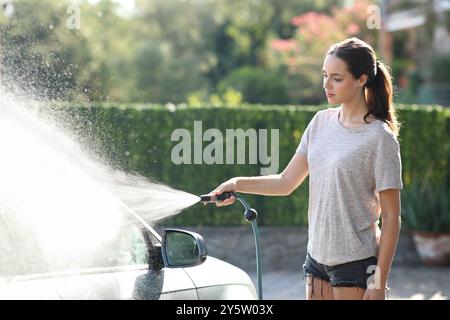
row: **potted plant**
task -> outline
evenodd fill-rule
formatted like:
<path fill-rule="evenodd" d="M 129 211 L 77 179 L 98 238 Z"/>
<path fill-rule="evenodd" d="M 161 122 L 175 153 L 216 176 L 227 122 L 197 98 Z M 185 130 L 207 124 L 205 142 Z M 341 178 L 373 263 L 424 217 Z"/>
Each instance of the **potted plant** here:
<path fill-rule="evenodd" d="M 402 211 L 403 218 L 405 224 L 411 232 L 414 241 L 419 255 L 422 261 L 429 265 L 450 265 L 450 207 L 448 182 L 444 177 L 441 181 L 432 183 L 427 179 L 412 184 L 408 189 L 403 192 Z"/>

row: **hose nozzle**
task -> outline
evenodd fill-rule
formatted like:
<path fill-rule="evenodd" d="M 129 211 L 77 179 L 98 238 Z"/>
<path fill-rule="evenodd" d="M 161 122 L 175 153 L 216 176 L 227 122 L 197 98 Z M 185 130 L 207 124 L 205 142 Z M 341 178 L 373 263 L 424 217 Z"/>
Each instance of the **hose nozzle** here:
<path fill-rule="evenodd" d="M 235 196 L 235 193 L 233 192 L 225 192 L 219 195 L 202 195 L 200 196 L 201 200 L 199 200 L 205 204 L 210 203 L 214 203 L 216 202 L 225 200 L 233 196 Z"/>

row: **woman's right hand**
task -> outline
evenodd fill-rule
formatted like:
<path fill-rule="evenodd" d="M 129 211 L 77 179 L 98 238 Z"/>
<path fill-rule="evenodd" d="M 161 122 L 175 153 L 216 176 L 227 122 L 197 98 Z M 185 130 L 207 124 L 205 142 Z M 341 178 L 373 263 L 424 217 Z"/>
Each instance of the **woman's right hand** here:
<path fill-rule="evenodd" d="M 225 192 L 236 192 L 236 180 L 237 179 L 233 178 L 225 182 L 220 185 L 215 189 L 208 194 L 211 196 L 216 195 L 216 196 L 221 194 Z M 215 203 L 217 207 L 230 205 L 234 203 L 235 201 L 235 196 L 231 196 L 231 197 L 222 201 L 216 201 Z"/>

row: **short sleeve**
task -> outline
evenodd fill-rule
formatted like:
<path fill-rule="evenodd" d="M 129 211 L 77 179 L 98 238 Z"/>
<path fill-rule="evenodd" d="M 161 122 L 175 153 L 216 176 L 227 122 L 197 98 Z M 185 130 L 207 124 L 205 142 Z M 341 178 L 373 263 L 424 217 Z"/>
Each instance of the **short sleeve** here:
<path fill-rule="evenodd" d="M 315 121 L 317 117 L 317 112 L 316 114 L 313 118 L 309 123 L 303 134 L 301 138 L 301 140 L 296 150 L 296 153 L 299 153 L 304 155 L 307 156 L 308 152 L 308 146 L 309 144 L 311 131 Z"/>
<path fill-rule="evenodd" d="M 402 168 L 399 143 L 394 136 L 386 135 L 385 134 L 380 144 L 378 145 L 374 168 L 375 168 L 375 191 L 378 192 L 389 189 L 403 189 L 402 174 Z"/>

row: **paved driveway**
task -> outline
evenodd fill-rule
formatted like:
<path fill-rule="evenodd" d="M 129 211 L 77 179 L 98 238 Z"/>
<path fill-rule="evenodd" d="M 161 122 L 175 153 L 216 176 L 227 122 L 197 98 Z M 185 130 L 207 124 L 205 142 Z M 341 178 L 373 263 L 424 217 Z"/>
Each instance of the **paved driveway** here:
<path fill-rule="evenodd" d="M 433 299 L 450 299 L 450 267 L 413 267 L 397 266 L 392 268 L 390 278 L 390 284 L 391 290 L 389 298 L 392 300 L 403 299 L 424 300 Z M 305 281 L 301 272 L 297 273 L 291 272 L 269 272 L 263 274 L 263 295 L 264 299 L 285 300 L 301 300 L 305 299 Z M 249 273 L 255 284 L 257 283 L 256 273 Z"/>
<path fill-rule="evenodd" d="M 305 299 L 305 283 L 301 266 L 305 260 L 307 237 L 306 228 L 302 227 L 260 227 L 262 255 L 263 281 L 263 294 L 266 299 Z M 400 237 L 390 277 L 390 299 L 450 299 L 450 267 L 428 267 L 420 262 L 412 240 L 408 233 L 403 230 Z M 240 226 L 238 227 L 207 227 L 192 229 L 203 235 L 206 241 L 209 253 L 214 256 L 236 265 L 249 273 L 256 285 L 256 266 L 254 238 L 250 226 Z"/>

